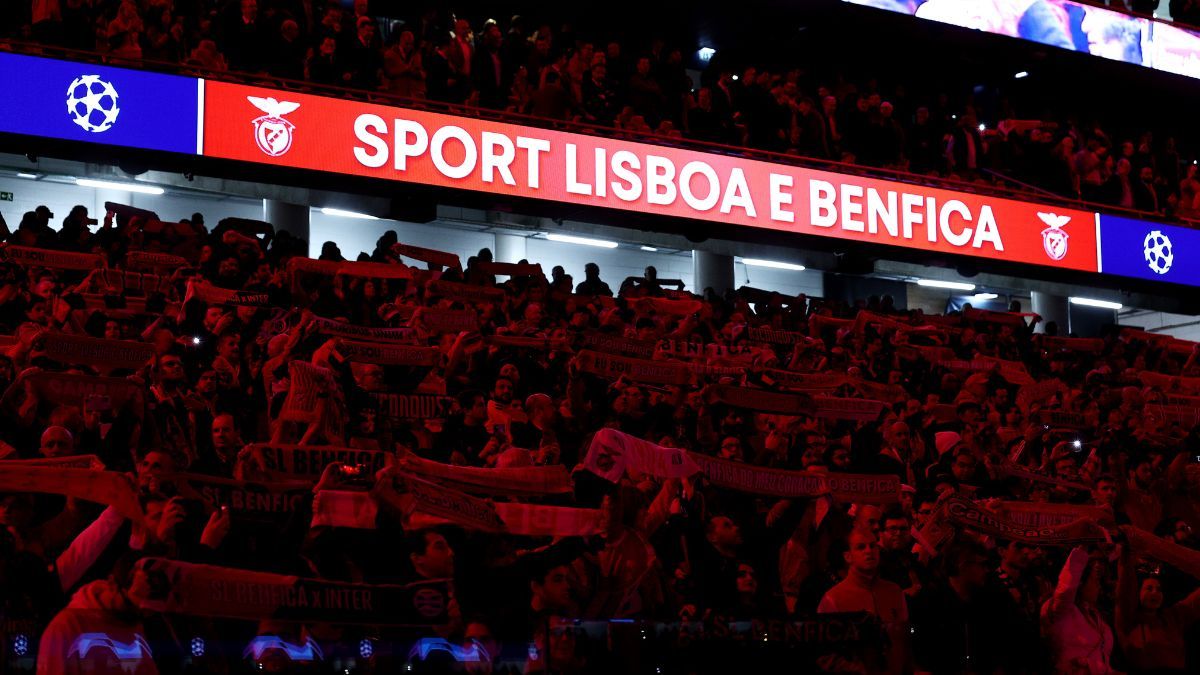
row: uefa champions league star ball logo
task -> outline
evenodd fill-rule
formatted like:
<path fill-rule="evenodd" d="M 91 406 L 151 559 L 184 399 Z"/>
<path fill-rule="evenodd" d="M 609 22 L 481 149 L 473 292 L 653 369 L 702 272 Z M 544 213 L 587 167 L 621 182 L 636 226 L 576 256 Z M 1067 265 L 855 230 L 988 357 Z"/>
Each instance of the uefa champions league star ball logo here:
<path fill-rule="evenodd" d="M 89 133 L 101 133 L 110 129 L 115 123 L 120 112 L 118 105 L 118 93 L 110 82 L 104 81 L 97 75 L 82 75 L 74 80 L 68 87 L 66 105 L 67 111 L 73 122 Z"/>
<path fill-rule="evenodd" d="M 1042 222 L 1048 226 L 1042 233 L 1045 253 L 1054 261 L 1062 260 L 1066 255 L 1068 250 L 1068 243 L 1069 235 L 1061 229 L 1071 220 L 1071 216 L 1062 216 L 1052 213 L 1044 213 L 1040 212 L 1036 214 Z"/>
<path fill-rule="evenodd" d="M 1173 263 L 1173 248 L 1171 240 L 1159 230 L 1153 230 L 1144 238 L 1144 257 L 1150 269 L 1158 275 L 1164 275 L 1169 271 Z"/>
<path fill-rule="evenodd" d="M 266 114 L 253 120 L 255 140 L 261 151 L 271 157 L 276 157 L 287 153 L 292 144 L 295 125 L 282 117 L 300 108 L 300 104 L 292 102 L 278 101 L 272 97 L 265 98 L 247 97 L 248 101 Z"/>

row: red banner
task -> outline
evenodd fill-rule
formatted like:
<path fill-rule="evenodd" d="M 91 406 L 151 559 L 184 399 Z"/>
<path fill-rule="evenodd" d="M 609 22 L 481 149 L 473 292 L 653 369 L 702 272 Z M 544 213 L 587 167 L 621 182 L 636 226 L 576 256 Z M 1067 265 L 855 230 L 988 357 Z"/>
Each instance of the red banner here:
<path fill-rule="evenodd" d="M 205 84 L 204 152 L 205 156 L 436 186 L 744 226 L 1093 272 L 1098 271 L 1095 214 L 1067 208 L 1042 206 L 988 196 L 821 171 L 742 158 L 353 101 L 212 81 Z M 279 98 L 279 105 L 266 114 L 261 102 Z"/>

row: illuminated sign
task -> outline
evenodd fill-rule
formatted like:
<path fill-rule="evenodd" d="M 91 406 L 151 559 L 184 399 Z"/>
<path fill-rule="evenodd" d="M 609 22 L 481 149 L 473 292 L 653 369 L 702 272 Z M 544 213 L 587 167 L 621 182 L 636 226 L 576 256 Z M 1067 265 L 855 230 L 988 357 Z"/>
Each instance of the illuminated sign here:
<path fill-rule="evenodd" d="M 1200 251 L 1200 230 L 1102 214 L 1100 218 L 1101 230 L 1102 269 L 1104 273 L 1149 280 L 1196 286 L 1200 286 L 1200 267 L 1194 264 Z"/>
<path fill-rule="evenodd" d="M 211 157 L 523 197 L 721 223 L 1083 271 L 1097 271 L 1094 213 L 948 190 L 847 175 L 702 152 L 394 107 L 218 82 L 206 82 L 204 154 Z"/>
<path fill-rule="evenodd" d="M 990 0 L 986 2 L 967 2 L 963 0 L 843 0 L 852 3 L 915 16 L 919 18 L 1011 37 L 1200 79 L 1200 33 L 1159 21 L 1155 21 L 1071 0 Z"/>
<path fill-rule="evenodd" d="M 195 154 L 197 150 L 201 80 L 191 78 L 0 52 L 0 88 L 5 94 L 0 100 L 0 132 L 170 152 Z"/>

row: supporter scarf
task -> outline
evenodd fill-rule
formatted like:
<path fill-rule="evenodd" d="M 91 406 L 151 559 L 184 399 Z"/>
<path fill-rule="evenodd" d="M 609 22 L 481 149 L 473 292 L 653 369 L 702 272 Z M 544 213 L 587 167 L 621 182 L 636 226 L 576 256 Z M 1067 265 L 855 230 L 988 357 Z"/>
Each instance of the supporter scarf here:
<path fill-rule="evenodd" d="M 713 359 L 724 359 L 734 361 L 752 363 L 756 355 L 761 351 L 746 345 L 701 344 L 682 340 L 670 339 L 663 339 L 658 342 L 656 348 L 656 355 L 686 359 L 702 358 Z"/>
<path fill-rule="evenodd" d="M 596 295 L 564 294 L 564 299 L 569 309 L 594 304 L 604 309 L 611 309 L 617 306 L 617 300 L 610 296 Z M 551 296 L 557 298 L 557 293 Z"/>
<path fill-rule="evenodd" d="M 1083 429 L 1087 427 L 1086 417 L 1081 413 L 1055 409 L 1046 409 L 1039 412 L 1042 423 L 1050 426 L 1054 428 L 1064 428 Z"/>
<path fill-rule="evenodd" d="M 1129 544 L 1136 550 L 1150 557 L 1170 565 L 1200 580 L 1200 552 L 1180 545 L 1131 525 L 1121 525 L 1120 530 L 1124 535 Z"/>
<path fill-rule="evenodd" d="M 637 308 L 643 312 L 653 311 L 660 314 L 667 314 L 677 316 L 688 316 L 701 311 L 704 306 L 700 301 L 693 299 L 678 299 L 643 297 L 636 301 Z"/>
<path fill-rule="evenodd" d="M 892 503 L 899 500 L 900 478 L 894 475 L 867 475 L 843 473 L 823 473 L 766 468 L 692 453 L 688 458 L 697 465 L 711 483 L 719 487 L 750 493 L 782 498 L 812 498 L 830 494 L 835 500 L 854 503 Z"/>
<path fill-rule="evenodd" d="M 105 466 L 96 455 L 87 454 L 85 455 L 74 455 L 50 458 L 14 459 L 0 460 L 0 473 L 7 467 L 54 467 L 68 469 L 81 469 L 104 470 Z"/>
<path fill-rule="evenodd" d="M 929 363 L 940 365 L 956 360 L 956 356 L 952 350 L 946 347 L 909 344 L 904 344 L 896 347 L 896 353 L 902 358 L 909 360 L 914 360 L 921 358 Z"/>
<path fill-rule="evenodd" d="M 1002 539 L 1011 539 L 1039 546 L 1072 546 L 1108 540 L 1102 528 L 1090 523 L 1078 520 L 1064 525 L 1048 525 L 1038 526 L 1022 524 L 1011 520 L 1002 515 L 988 510 L 976 503 L 953 495 L 945 501 L 945 517 L 949 522 Z"/>
<path fill-rule="evenodd" d="M 378 412 L 389 419 L 397 421 L 410 420 L 443 419 L 448 418 L 455 399 L 450 397 L 427 394 L 402 394 L 387 392 L 371 392 L 370 396 Z"/>
<path fill-rule="evenodd" d="M 814 338 L 820 338 L 824 329 L 831 327 L 837 330 L 854 327 L 856 321 L 853 319 L 842 319 L 823 315 L 815 314 L 809 317 L 809 326 L 810 336 Z"/>
<path fill-rule="evenodd" d="M 461 268 L 460 258 L 455 254 L 401 243 L 392 245 L 392 253 L 398 256 L 403 256 L 442 267 L 452 269 Z"/>
<path fill-rule="evenodd" d="M 1023 363 L 985 356 L 980 356 L 970 361 L 956 359 L 940 360 L 935 363 L 942 367 L 959 372 L 995 372 L 1011 384 L 1022 385 L 1031 385 L 1036 383 Z"/>
<path fill-rule="evenodd" d="M 441 352 L 435 347 L 428 347 L 382 344 L 342 339 L 337 351 L 347 359 L 353 362 L 395 366 L 405 366 L 433 368 L 441 363 Z"/>
<path fill-rule="evenodd" d="M 544 276 L 542 269 L 540 264 L 493 262 L 479 262 L 473 267 L 484 274 L 495 276 L 528 277 L 540 277 Z"/>
<path fill-rule="evenodd" d="M 682 478 L 698 472 L 699 467 L 684 449 L 663 447 L 610 428 L 605 428 L 596 432 L 589 445 L 584 461 L 584 468 L 609 482 L 616 483 L 629 471 L 665 478 Z"/>
<path fill-rule="evenodd" d="M 329 464 L 339 462 L 348 466 L 365 465 L 371 476 L 393 462 L 391 453 L 373 450 L 366 450 L 337 446 L 313 446 L 289 444 L 257 443 L 245 446 L 250 454 L 274 480 L 296 479 L 310 481 L 318 479 Z"/>
<path fill-rule="evenodd" d="M 813 401 L 815 405 L 815 416 L 819 418 L 865 422 L 877 420 L 881 412 L 887 406 L 884 402 L 875 400 L 826 396 L 814 396 Z"/>
<path fill-rule="evenodd" d="M 85 336 L 51 332 L 43 336 L 44 352 L 47 357 L 64 364 L 84 364 L 96 366 L 104 366 L 110 369 L 124 369 L 135 370 L 143 366 L 154 357 L 154 348 L 151 344 L 133 341 L 100 339 Z"/>
<path fill-rule="evenodd" d="M 138 524 L 143 520 L 143 514 L 134 487 L 128 477 L 123 473 L 82 468 L 66 468 L 55 465 L 27 465 L 23 462 L 7 461 L 0 465 L 0 492 L 24 492 L 56 494 L 111 506 L 123 516 Z"/>
<path fill-rule="evenodd" d="M 177 486 L 180 496 L 203 501 L 211 510 L 225 506 L 236 516 L 268 523 L 278 523 L 280 517 L 304 512 L 311 497 L 311 486 L 308 482 L 296 481 L 269 483 L 252 482 L 187 473 L 170 473 L 159 476 L 160 482 L 172 482 Z"/>
<path fill-rule="evenodd" d="M 765 390 L 725 385 L 714 385 L 706 388 L 706 403 L 711 404 L 718 403 L 740 408 L 792 416 L 813 416 L 816 408 L 813 398 L 807 394 L 774 392 Z"/>
<path fill-rule="evenodd" d="M 596 433 L 589 446 L 583 468 L 615 484 L 629 471 L 664 478 L 681 478 L 702 472 L 713 485 L 746 492 L 788 498 L 812 497 L 830 495 L 839 500 L 857 502 L 888 503 L 898 500 L 900 482 L 897 476 L 886 475 L 874 476 L 837 473 L 831 474 L 781 470 L 755 466 L 659 446 L 607 427 Z"/>
<path fill-rule="evenodd" d="M 866 397 L 891 403 L 906 402 L 909 397 L 907 391 L 901 386 L 874 382 L 858 379 L 851 379 L 849 384 Z"/>
<path fill-rule="evenodd" d="M 778 345 L 787 345 L 804 344 L 809 342 L 810 338 L 802 333 L 794 331 L 782 330 L 778 330 L 767 327 L 748 327 L 746 335 L 748 340 Z"/>
<path fill-rule="evenodd" d="M 994 470 L 1001 475 L 1044 483 L 1070 489 L 1090 492 L 1090 486 L 1056 477 L 1051 476 L 1011 463 L 1006 463 L 994 466 Z"/>
<path fill-rule="evenodd" d="M 267 307 L 270 303 L 269 293 L 257 291 L 245 291 L 220 288 L 206 281 L 189 280 L 185 298 L 185 302 L 195 299 L 208 305 L 220 305 L 258 307 Z"/>
<path fill-rule="evenodd" d="M 1002 501 L 996 504 L 996 509 L 1000 515 L 1016 524 L 1034 528 L 1065 525 L 1089 517 L 1099 523 L 1113 523 L 1113 515 L 1110 510 L 1097 506 L 1035 502 L 1009 501 Z"/>
<path fill-rule="evenodd" d="M 74 270 L 87 271 L 103 266 L 103 259 L 98 254 L 69 252 L 14 245 L 5 245 L 0 250 L 0 259 L 29 267 L 41 267 L 64 270 Z"/>
<path fill-rule="evenodd" d="M 310 528 L 333 527 L 359 529 L 375 529 L 378 513 L 378 505 L 374 497 L 369 493 L 358 491 L 324 489 L 317 492 L 313 499 L 313 513 Z"/>
<path fill-rule="evenodd" d="M 403 469 L 426 480 L 446 485 L 463 492 L 503 496 L 535 496 L 570 493 L 573 489 L 568 471 L 563 465 L 531 466 L 515 468 L 486 468 L 449 465 L 424 459 L 411 454 L 397 460 Z"/>
<path fill-rule="evenodd" d="M 510 535 L 548 537 L 588 537 L 601 533 L 603 529 L 602 511 L 593 509 L 499 502 L 492 505 L 503 523 L 505 533 Z M 416 529 L 435 527 L 451 522 L 416 511 L 409 520 L 409 527 Z"/>
<path fill-rule="evenodd" d="M 1191 429 L 1200 423 L 1200 408 L 1192 406 L 1147 404 L 1144 408 L 1144 413 L 1149 417 L 1157 420 L 1164 425 L 1178 424 L 1185 429 Z"/>
<path fill-rule="evenodd" d="M 420 307 L 413 313 L 409 326 L 433 334 L 472 332 L 478 330 L 478 313 L 473 310 L 461 310 Z"/>
<path fill-rule="evenodd" d="M 289 422 L 312 423 L 318 420 L 318 409 L 323 399 L 332 400 L 333 393 L 338 387 L 330 370 L 301 361 L 290 361 L 288 368 L 290 386 L 279 416 L 280 420 Z"/>
<path fill-rule="evenodd" d="M 531 349 L 544 352 L 549 352 L 553 350 L 570 351 L 569 345 L 564 338 L 534 337 L 511 335 L 492 335 L 485 338 L 486 342 L 492 346 Z"/>
<path fill-rule="evenodd" d="M 732 378 L 740 381 L 744 380 L 747 373 L 747 366 L 726 366 L 692 361 L 685 364 L 688 370 L 697 378 Z"/>
<path fill-rule="evenodd" d="M 1076 338 L 1039 335 L 1037 339 L 1042 348 L 1048 351 L 1075 351 L 1098 354 L 1104 350 L 1104 340 L 1097 338 Z"/>
<path fill-rule="evenodd" d="M 861 334 L 865 327 L 872 324 L 900 332 L 921 331 L 921 332 L 938 331 L 936 327 L 927 325 L 915 326 L 910 323 L 906 323 L 887 316 L 864 310 L 860 310 L 854 323 L 855 332 Z"/>
<path fill-rule="evenodd" d="M 41 371 L 27 372 L 21 374 L 5 393 L 4 398 L 10 405 L 17 394 L 23 392 L 26 382 L 38 399 L 56 405 L 81 407 L 89 396 L 107 396 L 114 410 L 127 408 L 140 418 L 144 413 L 144 400 L 140 387 L 131 381 L 123 378 L 99 377 L 76 374 Z"/>
<path fill-rule="evenodd" d="M 317 331 L 325 335 L 336 337 L 367 340 L 377 342 L 402 343 L 412 343 L 417 341 L 416 331 L 410 328 L 378 328 L 362 326 L 332 320 L 321 317 L 312 316 L 311 321 Z"/>
<path fill-rule="evenodd" d="M 815 373 L 809 374 L 777 369 L 766 369 L 763 374 L 762 379 L 765 384 L 789 389 L 811 391 L 827 390 L 831 391 L 853 382 L 852 378 L 839 373 Z"/>
<path fill-rule="evenodd" d="M 1016 402 L 1020 410 L 1028 416 L 1031 406 L 1035 404 L 1042 404 L 1057 394 L 1061 394 L 1065 397 L 1070 391 L 1060 379 L 1054 379 L 1021 386 L 1018 391 Z"/>
<path fill-rule="evenodd" d="M 489 532 L 503 532 L 504 526 L 491 501 L 421 479 L 403 472 L 394 472 L 392 486 L 383 486 L 375 491 L 376 497 L 390 504 L 409 518 L 415 512 L 422 512 L 451 522 L 468 529 Z"/>
<path fill-rule="evenodd" d="M 427 296 L 436 296 L 464 303 L 479 303 L 498 302 L 504 298 L 504 291 L 498 288 L 485 286 L 440 280 L 434 280 L 426 283 Z"/>
<path fill-rule="evenodd" d="M 1001 312 L 972 308 L 968 308 L 963 311 L 964 318 L 970 321 L 977 321 L 993 323 L 1023 328 L 1026 327 L 1025 318 L 1039 316 L 1034 313 L 1023 313 Z"/>
<path fill-rule="evenodd" d="M 1119 336 L 1128 340 L 1135 341 L 1143 341 L 1152 343 L 1173 341 L 1175 338 L 1166 334 L 1154 333 L 1128 326 L 1124 326 L 1120 328 Z"/>
<path fill-rule="evenodd" d="M 1149 371 L 1140 371 L 1138 376 L 1143 385 L 1161 390 L 1165 393 L 1176 392 L 1184 392 L 1195 395 L 1200 393 L 1200 378 L 1194 377 L 1171 376 Z"/>
<path fill-rule="evenodd" d="M 191 264 L 184 258 L 173 254 L 147 251 L 130 251 L 125 255 L 124 263 L 127 268 L 137 271 L 150 271 L 161 274 L 166 273 L 172 273 L 177 270 L 190 268 Z"/>
<path fill-rule="evenodd" d="M 661 362 L 618 356 L 583 349 L 577 355 L 575 361 L 581 371 L 607 379 L 615 380 L 623 375 L 630 380 L 646 383 L 668 385 L 683 385 L 691 382 L 691 375 L 686 366 L 677 363 Z"/>
<path fill-rule="evenodd" d="M 80 294 L 84 300 L 85 310 L 93 312 L 101 312 L 109 318 L 129 318 L 139 316 L 150 316 L 157 318 L 163 315 L 178 316 L 180 308 L 180 303 L 176 301 L 167 302 L 163 310 L 148 313 L 146 309 L 146 299 L 132 296 L 109 296 L 91 293 Z M 119 306 L 114 306 L 113 301 L 115 297 Z"/>
<path fill-rule="evenodd" d="M 581 334 L 580 343 L 581 348 L 603 353 L 621 355 L 636 358 L 649 359 L 653 357 L 657 343 L 653 341 L 643 340 L 602 333 L 595 331 L 587 331 Z"/>
<path fill-rule="evenodd" d="M 308 273 L 326 276 L 333 276 L 340 275 L 344 276 L 379 279 L 408 280 L 424 276 L 406 266 L 392 263 L 358 262 L 341 262 L 314 260 L 306 258 L 294 257 L 288 260 L 287 268 L 289 273 Z"/>
<path fill-rule="evenodd" d="M 150 612 L 257 621 L 273 620 L 304 623 L 361 624 L 399 626 L 425 626 L 447 624 L 450 593 L 447 580 L 429 581 L 404 586 L 356 584 L 184 562 L 159 558 L 144 558 L 138 562 L 138 569 L 147 576 L 151 594 L 137 599 L 140 609 Z"/>
<path fill-rule="evenodd" d="M 107 295 L 123 294 L 129 291 L 135 291 L 146 295 L 161 293 L 172 297 L 176 297 L 174 282 L 169 278 L 155 274 L 105 268 L 100 268 L 92 271 L 86 280 L 79 285 L 81 289 L 91 290 L 100 289 Z"/>

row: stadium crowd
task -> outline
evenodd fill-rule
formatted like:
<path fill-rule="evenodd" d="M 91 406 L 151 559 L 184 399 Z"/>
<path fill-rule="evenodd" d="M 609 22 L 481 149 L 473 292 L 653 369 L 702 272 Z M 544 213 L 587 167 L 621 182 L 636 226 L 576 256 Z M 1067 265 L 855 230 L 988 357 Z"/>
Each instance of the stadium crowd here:
<path fill-rule="evenodd" d="M 554 122 L 570 121 L 612 128 L 621 133 L 658 136 L 662 142 L 683 138 L 805 157 L 1013 187 L 1015 180 L 1065 197 L 1184 219 L 1200 218 L 1200 183 L 1195 165 L 1176 148 L 1176 139 L 1144 133 L 1120 137 L 1105 120 L 1088 120 L 1077 110 L 1062 110 L 1061 119 L 1028 119 L 1008 104 L 987 112 L 996 120 L 988 127 L 972 94 L 961 92 L 911 94 L 915 87 L 885 88 L 874 79 L 855 82 L 829 65 L 706 68 L 695 82 L 688 73 L 694 53 L 656 38 L 644 45 L 619 36 L 592 36 L 549 18 L 514 16 L 505 20 L 469 21 L 435 4 L 406 7 L 407 18 L 377 17 L 367 0 L 352 3 L 288 0 L 188 0 L 136 2 L 132 0 L 33 0 L 17 5 L 28 14 L 9 24 L 11 38 L 103 53 L 117 59 L 145 59 L 216 71 L 233 71 L 392 94 L 399 97 L 524 114 Z"/>
<path fill-rule="evenodd" d="M 592 264 L 578 283 L 561 269 L 494 261 L 486 248 L 461 265 L 456 255 L 407 245 L 392 231 L 351 262 L 329 241 L 317 261 L 306 257 L 307 243 L 257 220 L 225 219 L 209 230 L 201 213 L 172 224 L 140 209 L 112 204 L 99 224 L 79 205 L 57 224 L 42 206 L 2 233 L 0 300 L 0 595 L 6 672 L 71 673 L 268 672 L 726 672 L 750 660 L 832 672 L 1133 673 L 1194 672 L 1200 607 L 1200 435 L 1200 359 L 1196 344 L 1127 328 L 1096 338 L 1069 337 L 1029 313 L 973 309 L 939 316 L 901 310 L 886 296 L 851 304 L 753 289 L 694 295 L 649 270 L 612 290 Z"/>

